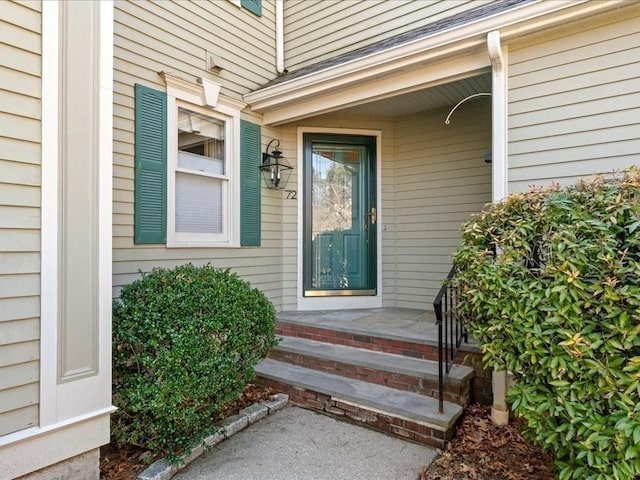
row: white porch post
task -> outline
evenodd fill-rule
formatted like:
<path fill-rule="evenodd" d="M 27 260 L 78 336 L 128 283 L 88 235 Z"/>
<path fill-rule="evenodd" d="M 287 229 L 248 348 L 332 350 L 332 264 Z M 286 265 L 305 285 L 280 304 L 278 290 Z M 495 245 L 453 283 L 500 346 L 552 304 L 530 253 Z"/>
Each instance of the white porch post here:
<path fill-rule="evenodd" d="M 507 175 L 507 89 L 506 59 L 500 43 L 500 31 L 490 31 L 487 37 L 487 45 L 492 65 L 492 202 L 500 201 L 506 197 L 508 192 Z M 493 402 L 491 410 L 491 417 L 497 425 L 507 425 L 509 418 L 509 411 L 506 403 L 507 371 L 494 371 L 492 375 L 492 384 Z"/>

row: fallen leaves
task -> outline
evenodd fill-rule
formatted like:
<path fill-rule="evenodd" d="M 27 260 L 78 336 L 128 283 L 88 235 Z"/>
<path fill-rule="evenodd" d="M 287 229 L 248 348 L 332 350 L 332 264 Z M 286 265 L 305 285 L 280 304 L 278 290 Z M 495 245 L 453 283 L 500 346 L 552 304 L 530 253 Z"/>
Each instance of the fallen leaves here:
<path fill-rule="evenodd" d="M 419 474 L 419 480 L 548 480 L 556 477 L 556 471 L 553 465 L 554 459 L 551 455 L 543 453 L 541 449 L 533 445 L 522 437 L 520 422 L 514 421 L 505 426 L 498 426 L 491 420 L 489 408 L 477 405 L 470 405 L 467 410 L 463 419 L 456 432 L 455 438 L 447 444 L 444 452 L 428 467 L 423 468 Z"/>

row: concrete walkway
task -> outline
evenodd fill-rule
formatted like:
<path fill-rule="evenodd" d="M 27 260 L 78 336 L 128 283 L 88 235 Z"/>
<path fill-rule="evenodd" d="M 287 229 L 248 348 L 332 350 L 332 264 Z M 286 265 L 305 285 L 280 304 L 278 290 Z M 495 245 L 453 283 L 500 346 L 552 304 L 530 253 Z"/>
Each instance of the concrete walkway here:
<path fill-rule="evenodd" d="M 297 407 L 288 407 L 260 421 L 220 444 L 202 456 L 175 476 L 175 480 L 387 480 L 416 479 L 422 466 L 430 464 L 435 456 L 435 450 L 425 446 L 417 445 Z"/>

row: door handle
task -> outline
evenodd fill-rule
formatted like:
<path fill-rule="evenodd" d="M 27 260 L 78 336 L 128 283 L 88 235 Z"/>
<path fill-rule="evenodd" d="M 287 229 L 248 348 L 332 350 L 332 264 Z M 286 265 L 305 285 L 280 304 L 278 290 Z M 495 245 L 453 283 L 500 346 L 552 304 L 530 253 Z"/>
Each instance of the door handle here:
<path fill-rule="evenodd" d="M 370 223 L 373 225 L 375 225 L 377 220 L 377 211 L 375 207 L 372 207 L 370 211 L 370 213 L 365 214 L 365 217 L 370 217 Z"/>

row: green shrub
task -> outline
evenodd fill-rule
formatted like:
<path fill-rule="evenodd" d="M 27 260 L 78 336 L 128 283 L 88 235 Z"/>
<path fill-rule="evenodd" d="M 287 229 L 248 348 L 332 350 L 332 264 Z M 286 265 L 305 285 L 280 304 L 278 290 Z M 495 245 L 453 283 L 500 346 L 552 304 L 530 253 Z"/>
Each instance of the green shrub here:
<path fill-rule="evenodd" d="M 513 372 L 516 382 L 507 395 L 513 411 L 526 420 L 529 436 L 556 455 L 560 479 L 632 479 L 640 473 L 640 173 L 633 169 L 614 178 L 598 177 L 564 189 L 554 187 L 511 196 L 501 203 L 493 204 L 464 224 L 462 244 L 454 256 L 460 271 L 456 283 L 462 292 L 459 311 L 482 346 L 486 366 Z"/>
<path fill-rule="evenodd" d="M 263 294 L 231 272 L 207 266 L 197 267 L 189 264 L 170 269 L 156 269 L 124 288 L 113 306 L 113 401 L 118 410 L 112 420 L 112 432 L 116 442 L 142 445 L 152 450 L 165 452 L 171 460 L 195 446 L 211 431 L 215 417 L 244 390 L 246 383 L 254 377 L 254 366 L 274 344 L 275 310 Z"/>

